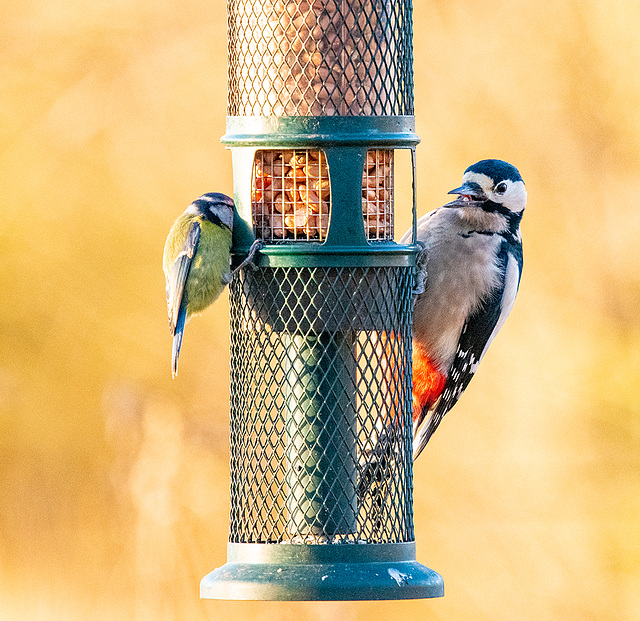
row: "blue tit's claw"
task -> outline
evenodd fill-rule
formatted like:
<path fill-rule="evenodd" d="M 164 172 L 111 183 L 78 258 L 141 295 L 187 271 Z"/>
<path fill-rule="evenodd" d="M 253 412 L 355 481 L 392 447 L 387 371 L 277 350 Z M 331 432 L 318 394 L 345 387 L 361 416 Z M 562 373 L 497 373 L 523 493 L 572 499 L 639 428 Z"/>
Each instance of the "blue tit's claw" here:
<path fill-rule="evenodd" d="M 254 271 L 258 269 L 258 267 L 254 261 L 255 254 L 264 247 L 263 241 L 259 239 L 256 239 L 251 246 L 247 255 L 240 265 L 231 272 L 231 278 L 247 266 L 251 266 Z"/>

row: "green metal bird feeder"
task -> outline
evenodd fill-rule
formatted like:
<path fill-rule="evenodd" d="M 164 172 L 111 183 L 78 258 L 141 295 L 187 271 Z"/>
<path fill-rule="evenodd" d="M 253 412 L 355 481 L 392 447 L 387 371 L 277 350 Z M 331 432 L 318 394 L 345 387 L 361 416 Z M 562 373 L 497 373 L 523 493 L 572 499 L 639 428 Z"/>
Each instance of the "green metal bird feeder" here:
<path fill-rule="evenodd" d="M 231 340 L 231 505 L 228 562 L 201 580 L 201 597 L 219 599 L 288 600 L 346 600 L 426 598 L 444 595 L 441 576 L 416 561 L 412 509 L 411 366 L 411 329 L 416 247 L 394 244 L 394 150 L 409 149 L 415 179 L 415 145 L 413 106 L 411 0 L 228 0 L 229 87 L 227 130 L 222 142 L 232 150 L 237 217 L 234 228 L 234 259 L 240 261 L 256 238 L 265 242 L 254 269 L 245 269 L 230 284 Z M 371 459 L 384 437 L 384 451 L 371 474 Z"/>

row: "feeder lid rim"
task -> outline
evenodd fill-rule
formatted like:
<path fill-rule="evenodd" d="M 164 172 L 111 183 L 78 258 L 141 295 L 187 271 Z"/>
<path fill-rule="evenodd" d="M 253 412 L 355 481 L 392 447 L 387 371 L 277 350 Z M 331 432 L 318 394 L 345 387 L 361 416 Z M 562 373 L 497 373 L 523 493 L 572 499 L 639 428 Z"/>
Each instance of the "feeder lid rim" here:
<path fill-rule="evenodd" d="M 228 146 L 282 147 L 289 148 L 312 146 L 328 146 L 407 147 L 413 147 L 421 141 L 415 133 L 415 116 L 403 116 L 348 116 L 302 117 L 228 116 L 226 126 L 227 132 L 221 139 L 222 143 Z"/>

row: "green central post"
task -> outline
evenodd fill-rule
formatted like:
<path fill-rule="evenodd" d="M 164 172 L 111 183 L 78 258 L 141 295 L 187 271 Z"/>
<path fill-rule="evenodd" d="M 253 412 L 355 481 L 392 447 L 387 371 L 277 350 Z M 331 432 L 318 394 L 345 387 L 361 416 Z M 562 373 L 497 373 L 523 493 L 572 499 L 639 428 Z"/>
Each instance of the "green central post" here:
<path fill-rule="evenodd" d="M 347 389 L 355 372 L 353 351 L 354 340 L 351 332 L 322 332 L 309 335 L 294 335 L 287 338 L 286 379 L 288 394 L 286 403 L 287 463 L 287 491 L 288 531 L 292 537 L 310 535 L 328 536 L 355 532 L 357 516 L 357 470 L 355 397 Z"/>

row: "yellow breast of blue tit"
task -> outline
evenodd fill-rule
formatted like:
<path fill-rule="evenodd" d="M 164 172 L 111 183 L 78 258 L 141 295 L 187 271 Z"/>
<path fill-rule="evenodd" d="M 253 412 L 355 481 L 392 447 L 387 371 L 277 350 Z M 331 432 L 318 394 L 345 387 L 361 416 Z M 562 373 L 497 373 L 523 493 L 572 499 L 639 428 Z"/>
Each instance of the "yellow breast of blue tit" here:
<path fill-rule="evenodd" d="M 200 221 L 201 231 L 200 241 L 191 267 L 186 289 L 188 303 L 187 310 L 188 315 L 201 312 L 217 299 L 230 279 L 230 252 L 232 241 L 232 233 L 228 228 L 219 226 L 204 219 Z"/>

